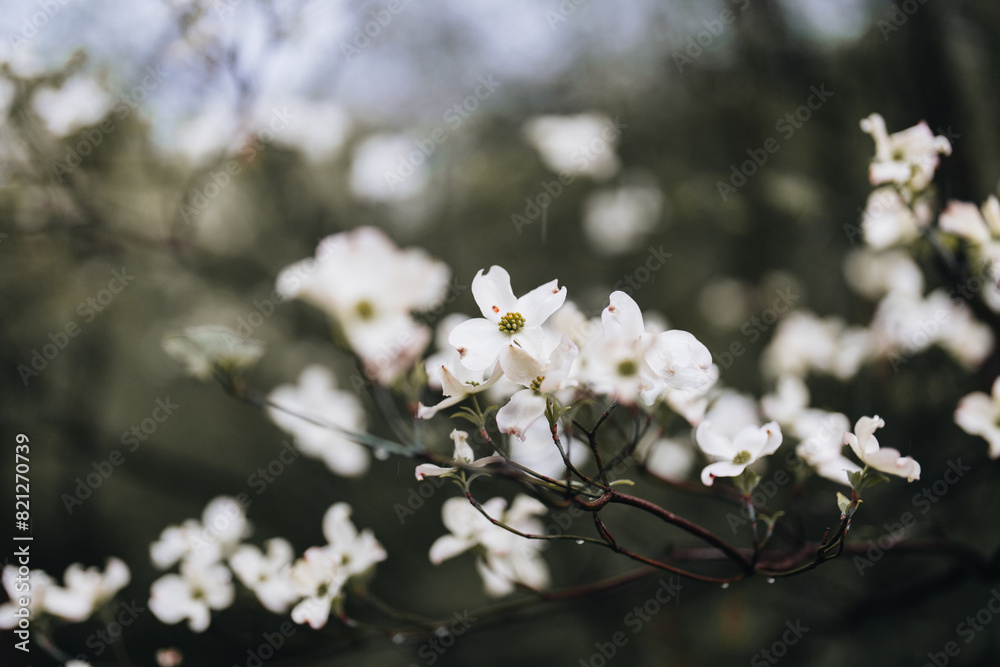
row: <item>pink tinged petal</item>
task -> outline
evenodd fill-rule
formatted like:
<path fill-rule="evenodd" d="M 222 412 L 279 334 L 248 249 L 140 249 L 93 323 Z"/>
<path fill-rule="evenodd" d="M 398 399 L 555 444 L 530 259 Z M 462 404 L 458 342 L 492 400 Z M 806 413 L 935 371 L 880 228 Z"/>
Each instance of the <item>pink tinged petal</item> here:
<path fill-rule="evenodd" d="M 991 390 L 993 399 L 1000 405 L 1000 375 L 994 381 L 993 385 Z"/>
<path fill-rule="evenodd" d="M 510 277 L 506 270 L 498 266 L 492 266 L 485 275 L 481 269 L 472 281 L 472 293 L 484 317 L 496 326 L 501 318 L 509 312 L 517 312 L 517 300 L 513 293 L 510 283 Z"/>
<path fill-rule="evenodd" d="M 418 481 L 423 481 L 426 477 L 433 476 L 439 476 L 448 473 L 455 472 L 457 469 L 453 467 L 442 467 L 431 464 L 420 464 L 415 469 L 415 476 Z"/>
<path fill-rule="evenodd" d="M 641 310 L 632 298 L 624 292 L 616 291 L 610 295 L 610 304 L 602 313 L 601 318 L 604 332 L 606 336 L 627 341 L 633 341 L 639 339 L 644 332 L 644 325 Z"/>
<path fill-rule="evenodd" d="M 455 405 L 464 400 L 467 396 L 461 395 L 446 398 L 434 406 L 426 406 L 422 403 L 418 403 L 417 412 L 417 418 L 422 419 L 431 419 L 441 410 Z"/>
<path fill-rule="evenodd" d="M 766 435 L 766 440 L 764 445 L 758 456 L 764 456 L 773 454 L 780 446 L 782 442 L 782 435 L 780 427 L 776 422 L 772 421 L 761 427 L 761 431 Z"/>
<path fill-rule="evenodd" d="M 459 555 L 463 553 L 475 545 L 475 542 L 465 539 L 461 539 L 453 535 L 444 535 L 436 540 L 432 545 L 429 552 L 429 559 L 433 564 L 438 565 L 444 561 Z"/>
<path fill-rule="evenodd" d="M 990 240 L 991 233 L 978 207 L 970 203 L 951 200 L 944 211 L 940 215 L 938 223 L 941 230 L 948 232 L 967 239 L 975 243 L 983 243 Z"/>
<path fill-rule="evenodd" d="M 891 448 L 883 448 L 866 458 L 865 462 L 873 468 L 882 472 L 907 478 L 910 482 L 919 479 L 921 470 L 919 465 L 912 457 L 902 457 L 898 450 Z"/>
<path fill-rule="evenodd" d="M 713 431 L 712 421 L 702 421 L 698 426 L 695 432 L 695 440 L 701 450 L 709 456 L 724 459 L 732 459 L 739 450 L 735 449 L 734 445 L 725 437 Z"/>
<path fill-rule="evenodd" d="M 502 367 L 504 372 L 509 379 L 525 387 L 529 386 L 537 377 L 545 375 L 545 365 L 521 347 L 514 345 L 509 345 L 505 352 Z"/>
<path fill-rule="evenodd" d="M 462 365 L 471 370 L 484 370 L 495 364 L 501 352 L 510 343 L 510 338 L 499 331 L 498 325 L 485 319 L 471 319 L 457 326 L 451 333 L 448 342 L 458 350 Z"/>
<path fill-rule="evenodd" d="M 673 330 L 657 334 L 644 356 L 646 361 L 655 373 L 666 381 L 667 385 L 675 389 L 696 389 L 704 386 L 712 381 L 712 356 L 708 349 L 690 333 L 682 330 Z"/>
<path fill-rule="evenodd" d="M 525 319 L 526 326 L 533 327 L 542 325 L 547 319 L 551 315 L 562 306 L 565 301 L 567 294 L 566 287 L 559 289 L 557 279 L 533 289 L 516 301 L 516 312 L 520 312 Z"/>
<path fill-rule="evenodd" d="M 704 468 L 701 474 L 701 480 L 705 485 L 709 486 L 713 485 L 714 477 L 736 477 L 743 473 L 748 464 L 737 464 L 730 461 L 719 461 Z"/>
<path fill-rule="evenodd" d="M 538 394 L 530 389 L 524 389 L 514 394 L 506 405 L 499 410 L 496 416 L 497 426 L 502 433 L 513 435 L 524 441 L 527 429 L 538 419 L 544 415 L 546 406 L 546 400 L 544 396 Z"/>

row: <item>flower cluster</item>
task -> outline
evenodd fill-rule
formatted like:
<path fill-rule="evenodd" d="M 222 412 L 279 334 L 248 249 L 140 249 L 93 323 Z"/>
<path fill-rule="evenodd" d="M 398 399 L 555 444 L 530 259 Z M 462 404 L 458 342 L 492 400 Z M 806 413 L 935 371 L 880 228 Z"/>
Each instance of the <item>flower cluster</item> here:
<path fill-rule="evenodd" d="M 118 558 L 108 558 L 103 572 L 93 567 L 84 569 L 80 563 L 71 564 L 64 573 L 62 587 L 43 570 L 33 570 L 25 577 L 14 564 L 5 566 L 2 575 L 3 586 L 11 601 L 0 605 L 0 628 L 5 630 L 18 627 L 21 617 L 14 614 L 18 609 L 17 600 L 25 598 L 28 592 L 28 619 L 33 621 L 45 615 L 51 615 L 73 623 L 79 623 L 87 620 L 130 582 L 131 574 L 126 564 Z"/>
<path fill-rule="evenodd" d="M 292 545 L 284 538 L 274 538 L 265 543 L 264 551 L 255 545 L 240 543 L 251 531 L 238 499 L 219 497 L 210 502 L 203 512 L 202 520 L 189 519 L 180 525 L 166 528 L 150 550 L 153 563 L 162 570 L 179 562 L 179 573 L 165 575 L 152 584 L 148 606 L 162 623 L 174 624 L 186 619 L 192 632 L 202 632 L 210 626 L 212 610 L 221 610 L 231 606 L 235 595 L 232 573 L 251 591 L 268 611 L 282 615 L 291 608 L 291 620 L 318 628 L 326 624 L 332 608 L 342 602 L 345 583 L 370 576 L 376 564 L 386 558 L 386 552 L 369 530 L 359 532 L 350 520 L 351 508 L 342 502 L 327 509 L 322 525 L 327 544 L 310 548 L 296 561 Z"/>

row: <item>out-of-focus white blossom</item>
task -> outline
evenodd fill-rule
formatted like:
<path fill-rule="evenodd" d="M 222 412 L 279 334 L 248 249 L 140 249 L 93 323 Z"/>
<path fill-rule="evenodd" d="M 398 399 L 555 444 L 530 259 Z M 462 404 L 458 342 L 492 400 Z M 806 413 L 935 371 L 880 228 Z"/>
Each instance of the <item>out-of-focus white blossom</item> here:
<path fill-rule="evenodd" d="M 331 370 L 321 365 L 310 365 L 303 370 L 296 385 L 281 385 L 272 390 L 268 397 L 271 402 L 288 410 L 268 408 L 269 417 L 283 430 L 293 435 L 300 451 L 307 456 L 322 460 L 333 473 L 353 478 L 362 475 L 369 469 L 370 457 L 367 449 L 336 430 L 313 422 L 299 416 L 310 417 L 356 433 L 365 430 L 366 416 L 363 407 L 355 395 L 335 388 L 335 379 Z"/>
<path fill-rule="evenodd" d="M 617 143 L 621 130 L 611 118 L 603 114 L 591 113 L 572 116 L 539 116 L 527 122 L 524 127 L 524 134 L 528 140 L 538 151 L 544 164 L 554 172 L 572 175 L 587 175 L 597 180 L 605 180 L 618 172 L 620 164 L 616 151 Z"/>
<path fill-rule="evenodd" d="M 1000 458 L 1000 376 L 993 382 L 991 394 L 987 395 L 983 392 L 973 392 L 962 398 L 957 407 L 954 414 L 955 423 L 967 433 L 985 438 L 989 445 L 989 457 L 993 459 Z"/>
<path fill-rule="evenodd" d="M 263 341 L 243 337 L 227 327 L 208 325 L 185 328 L 182 333 L 165 335 L 162 343 L 164 351 L 174 359 L 184 365 L 186 373 L 204 380 L 210 379 L 216 368 L 228 372 L 242 372 L 254 366 L 264 354 L 265 348 Z"/>
<path fill-rule="evenodd" d="M 538 473 L 554 479 L 564 479 L 566 468 L 564 460 L 553 440 L 547 420 L 537 420 L 524 431 L 524 440 L 514 435 L 508 438 L 508 451 L 510 459 Z M 567 437 L 560 426 L 556 428 L 562 447 L 572 464 L 578 469 L 590 460 L 590 451 L 588 446 L 575 438 Z"/>
<path fill-rule="evenodd" d="M 17 565 L 6 565 L 2 572 L 2 583 L 10 601 L 0 604 L 0 630 L 8 630 L 16 627 L 20 618 L 14 614 L 23 607 L 16 601 L 21 597 L 25 597 L 25 593 L 29 593 L 27 607 L 29 620 L 37 619 L 45 611 L 45 600 L 47 592 L 54 584 L 52 578 L 42 570 L 38 569 L 30 570 L 26 581 L 18 582 L 19 573 Z M 26 583 L 30 587 L 27 591 L 18 589 Z"/>
<path fill-rule="evenodd" d="M 250 528 L 242 507 L 236 499 L 226 496 L 220 496 L 210 501 L 203 512 L 201 521 L 189 519 L 179 526 L 170 526 L 163 530 L 158 540 L 150 546 L 151 561 L 158 569 L 166 569 L 179 561 L 213 564 L 228 556 L 240 541 L 249 534 Z"/>
<path fill-rule="evenodd" d="M 187 619 L 189 628 L 194 632 L 202 632 L 210 626 L 211 610 L 220 610 L 229 607 L 233 602 L 235 593 L 230 570 L 222 564 L 186 560 L 181 563 L 180 574 L 168 574 L 155 581 L 150 590 L 149 608 L 161 622 L 172 625 Z"/>
<path fill-rule="evenodd" d="M 947 206 L 940 216 L 938 223 L 941 230 L 961 237 L 974 244 L 983 244 L 995 238 L 1000 238 L 1000 201 L 995 195 L 991 195 L 980 209 L 975 204 L 953 200 L 949 201 Z"/>
<path fill-rule="evenodd" d="M 702 483 L 711 487 L 716 477 L 739 477 L 747 467 L 763 457 L 774 453 L 782 442 L 781 430 L 777 422 L 770 422 L 760 427 L 747 426 L 742 429 L 731 439 L 716 431 L 712 421 L 706 420 L 700 423 L 695 432 L 695 438 L 698 445 L 705 454 L 715 461 L 702 470 L 701 477 Z"/>
<path fill-rule="evenodd" d="M 292 590 L 290 578 L 290 569 L 294 556 L 292 545 L 284 538 L 275 538 L 265 542 L 266 552 L 253 545 L 243 544 L 229 557 L 229 565 L 243 584 L 253 592 L 264 607 L 273 613 L 282 614 L 298 599 Z"/>
<path fill-rule="evenodd" d="M 844 275 L 851 288 L 868 299 L 876 300 L 890 293 L 902 293 L 914 296 L 923 295 L 924 283 L 923 274 L 910 253 L 900 250 L 879 252 L 868 249 L 850 251 L 844 262 Z"/>
<path fill-rule="evenodd" d="M 815 470 L 820 476 L 845 485 L 850 485 L 847 473 L 860 470 L 859 466 L 842 454 L 844 444 L 844 434 L 850 430 L 849 420 L 844 414 L 809 408 L 798 415 L 794 422 L 793 433 L 801 440 L 796 449 L 796 454 Z"/>
<path fill-rule="evenodd" d="M 438 564 L 477 546 L 483 547 L 484 553 L 477 562 L 477 569 L 483 580 L 487 593 L 494 596 L 504 596 L 514 591 L 516 582 L 536 588 L 545 588 L 549 582 L 548 569 L 540 554 L 540 541 L 525 539 L 493 524 L 464 498 L 448 498 L 442 507 L 442 519 L 450 533 L 437 539 L 431 547 L 429 556 L 432 563 Z M 509 509 L 504 498 L 494 498 L 481 504 L 484 510 L 490 517 L 526 534 L 541 534 L 545 528 L 537 518 L 548 510 L 538 501 L 525 495 L 517 495 Z"/>
<path fill-rule="evenodd" d="M 328 620 L 332 606 L 339 601 L 343 586 L 348 578 L 347 572 L 338 556 L 321 547 L 313 547 L 306 550 L 304 556 L 293 565 L 290 575 L 293 592 L 302 600 L 296 604 L 291 613 L 292 621 L 301 624 L 308 623 L 312 628 L 317 629 L 324 627 Z"/>
<path fill-rule="evenodd" d="M 929 219 L 914 212 L 896 189 L 888 185 L 876 189 L 869 194 L 862 216 L 861 229 L 865 243 L 872 248 L 880 250 L 894 246 L 907 244 L 920 236 L 921 229 L 929 224 Z"/>
<path fill-rule="evenodd" d="M 889 135 L 882 115 L 875 113 L 861 120 L 861 129 L 872 136 L 875 143 L 875 155 L 870 165 L 869 174 L 872 185 L 892 183 L 906 188 L 912 192 L 918 192 L 929 186 L 939 162 L 939 154 L 951 155 L 951 144 L 944 136 L 935 136 L 924 120 L 912 127 Z"/>
<path fill-rule="evenodd" d="M 84 568 L 79 564 L 73 564 L 68 567 L 63 576 L 64 585 L 49 584 L 46 589 L 44 597 L 44 611 L 72 622 L 81 622 L 87 619 L 106 602 L 111 599 L 130 582 L 131 577 L 129 569 L 124 562 L 116 558 L 109 558 L 103 573 L 96 568 Z"/>
<path fill-rule="evenodd" d="M 411 199 L 424 191 L 430 180 L 430 171 L 425 161 L 427 157 L 418 147 L 411 136 L 404 134 L 378 134 L 368 137 L 355 147 L 349 180 L 350 189 L 360 199 L 375 202 L 399 202 Z"/>
<path fill-rule="evenodd" d="M 327 313 L 333 320 L 351 348 L 361 358 L 368 378 L 386 384 L 412 366 L 429 342 L 430 330 L 414 321 L 411 312 L 432 309 L 441 303 L 447 291 L 450 272 L 446 265 L 419 249 L 399 250 L 381 230 L 371 227 L 362 227 L 352 231 L 328 236 L 318 244 L 315 257 L 297 262 L 283 269 L 277 279 L 277 289 L 285 297 L 302 298 Z"/>
<path fill-rule="evenodd" d="M 838 317 L 819 318 L 815 314 L 804 311 L 792 312 L 778 324 L 774 336 L 762 355 L 761 364 L 766 376 L 775 378 L 787 375 L 804 377 L 811 371 L 829 374 L 842 379 L 850 378 L 857 372 L 861 365 L 872 354 L 868 331 L 862 328 L 850 328 Z"/>
<path fill-rule="evenodd" d="M 155 656 L 158 667 L 180 667 L 184 661 L 184 657 L 180 650 L 176 648 L 171 647 L 169 648 L 162 648 L 157 650 Z"/>
<path fill-rule="evenodd" d="M 609 255 L 620 255 L 636 249 L 649 234 L 655 230 L 661 214 L 663 203 L 663 194 L 658 188 L 635 185 L 628 185 L 615 189 L 599 190 L 589 195 L 584 203 L 583 218 L 583 230 L 591 246 L 599 253 Z"/>
<path fill-rule="evenodd" d="M 681 480 L 687 477 L 695 461 L 695 453 L 691 445 L 683 441 L 672 438 L 660 438 L 651 442 L 646 449 L 645 458 L 645 465 L 648 471 L 660 478 L 667 480 Z"/>
<path fill-rule="evenodd" d="M 847 432 L 843 433 L 843 443 L 849 445 L 856 455 L 865 465 L 882 472 L 907 478 L 911 482 L 919 479 L 921 470 L 919 464 L 910 457 L 903 457 L 898 450 L 891 448 L 881 448 L 873 433 L 878 429 L 884 427 L 885 422 L 875 414 L 874 418 L 865 416 L 858 419 L 853 433 Z"/>
<path fill-rule="evenodd" d="M 76 130 L 99 122 L 108 111 L 111 105 L 111 98 L 105 88 L 92 77 L 81 74 L 77 74 L 64 82 L 60 88 L 45 86 L 36 90 L 31 101 L 32 108 L 41 117 L 49 131 L 58 138 L 66 137 Z"/>
<path fill-rule="evenodd" d="M 786 375 L 778 379 L 774 393 L 761 397 L 761 409 L 765 416 L 784 426 L 791 425 L 802 412 L 808 407 L 810 399 L 809 389 L 800 377 L 792 375 Z"/>

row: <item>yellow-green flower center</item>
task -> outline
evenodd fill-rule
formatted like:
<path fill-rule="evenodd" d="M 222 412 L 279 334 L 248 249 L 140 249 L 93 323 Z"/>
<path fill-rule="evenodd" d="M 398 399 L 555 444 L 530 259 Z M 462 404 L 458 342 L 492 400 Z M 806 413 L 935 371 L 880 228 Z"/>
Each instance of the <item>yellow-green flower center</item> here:
<path fill-rule="evenodd" d="M 357 313 L 360 318 L 364 320 L 372 319 L 375 313 L 374 306 L 368 300 L 362 300 L 357 303 L 355 307 Z"/>
<path fill-rule="evenodd" d="M 618 366 L 618 373 L 622 376 L 630 376 L 636 374 L 637 370 L 638 370 L 637 365 L 633 360 L 626 360 L 621 362 Z"/>
<path fill-rule="evenodd" d="M 525 323 L 524 317 L 520 313 L 514 312 L 509 312 L 501 317 L 499 323 L 499 329 L 500 331 L 509 335 L 513 335 L 519 331 L 524 327 Z"/>
<path fill-rule="evenodd" d="M 747 463 L 752 459 L 752 455 L 748 451 L 744 450 L 736 454 L 733 459 L 733 464 L 743 464 Z"/>
<path fill-rule="evenodd" d="M 538 376 L 530 383 L 530 388 L 537 393 L 540 393 L 540 386 L 544 380 L 544 376 Z"/>

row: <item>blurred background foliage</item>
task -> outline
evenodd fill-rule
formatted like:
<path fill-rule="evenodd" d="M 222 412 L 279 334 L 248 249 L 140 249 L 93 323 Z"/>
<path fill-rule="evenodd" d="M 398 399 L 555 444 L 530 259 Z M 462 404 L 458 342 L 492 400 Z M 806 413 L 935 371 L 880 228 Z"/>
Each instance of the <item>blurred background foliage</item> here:
<path fill-rule="evenodd" d="M 58 577 L 71 561 L 96 566 L 113 554 L 131 565 L 134 580 L 122 597 L 144 604 L 154 577 L 147 548 L 165 526 L 196 516 L 215 495 L 249 493 L 254 543 L 281 534 L 300 550 L 321 542 L 320 517 L 333 501 L 351 502 L 358 527 L 371 527 L 389 552 L 371 587 L 401 607 L 443 617 L 487 602 L 469 556 L 432 567 L 426 550 L 441 533 L 440 504 L 456 490 L 445 485 L 401 525 L 395 510 L 417 486 L 408 460 L 377 461 L 364 479 L 335 478 L 318 460 L 298 459 L 258 495 L 247 478 L 276 457 L 286 436 L 260 412 L 182 374 L 159 346 L 164 334 L 195 323 L 237 327 L 271 295 L 278 270 L 312 253 L 319 237 L 364 225 L 381 226 L 401 247 L 420 245 L 452 267 L 457 296 L 446 312 L 475 312 L 469 286 L 476 270 L 498 263 L 511 271 L 516 294 L 556 277 L 586 314 L 598 314 L 615 285 L 661 247 L 673 256 L 632 295 L 641 306 L 696 334 L 718 357 L 736 340 L 748 350 L 721 373 L 724 384 L 759 395 L 769 390 L 756 363 L 772 329 L 752 344 L 739 327 L 771 304 L 777 289 L 792 288 L 798 307 L 865 325 L 873 306 L 847 289 L 841 265 L 869 190 L 866 170 L 874 148 L 857 121 L 877 110 L 893 132 L 924 120 L 955 147 L 935 178 L 941 197 L 980 202 L 996 189 L 1000 171 L 1000 5 L 988 0 L 891 4 L 880 0 L 705 2 L 406 2 L 363 50 L 344 50 L 386 4 L 376 3 L 216 2 L 67 3 L 24 45 L 12 39 L 40 5 L 6 2 L 3 78 L 10 84 L 0 177 L 4 442 L 23 432 L 31 436 L 33 564 Z M 692 582 L 635 636 L 624 625 L 624 616 L 655 593 L 657 576 L 590 599 L 551 605 L 476 626 L 441 657 L 438 664 L 582 664 L 619 629 L 630 637 L 613 660 L 632 665 L 745 664 L 799 618 L 810 632 L 783 660 L 792 665 L 917 664 L 955 638 L 955 625 L 984 606 L 993 587 L 952 558 L 890 552 L 861 575 L 849 556 L 773 586 L 757 579 L 725 589 Z M 996 548 L 997 463 L 986 458 L 984 442 L 961 433 L 950 417 L 959 397 L 987 387 L 1000 370 L 997 355 L 971 375 L 936 350 L 893 369 L 887 361 L 868 366 L 850 383 L 811 378 L 814 405 L 856 417 L 878 413 L 887 421 L 880 440 L 921 461 L 923 480 L 877 487 L 854 520 L 853 541 L 875 540 L 907 510 L 916 513 L 924 536 L 945 534 L 986 555 Z M 555 178 L 521 131 L 537 115 L 600 112 L 624 124 L 615 150 L 623 168 L 605 180 L 577 176 L 531 225 L 519 227 L 511 220 Z M 29 99 L 36 87 L 87 72 L 116 99 L 139 86 L 149 67 L 164 69 L 164 81 L 66 174 L 53 168 L 97 121 L 56 137 Z M 201 636 L 142 614 L 121 640 L 135 664 L 152 664 L 153 649 L 178 645 L 193 665 L 246 664 L 247 652 L 282 623 L 245 594 Z M 270 350 L 249 380 L 262 391 L 294 379 L 308 363 L 327 363 L 349 389 L 350 359 L 332 345 L 325 317 L 303 303 L 278 305 L 253 332 Z M 386 132 L 424 140 L 438 127 L 446 133 L 418 175 L 427 182 L 410 197 L 365 198 L 352 185 L 352 166 L 367 137 Z M 590 241 L 581 224 L 586 200 L 596 189 L 650 182 L 663 193 L 655 227 L 618 255 Z M 271 664 L 420 665 L 419 645 L 359 636 L 334 623 L 321 633 L 299 629 Z M 247 153 L 251 109 L 280 109 L 293 88 L 299 100 L 336 105 L 337 113 L 299 114 L 298 143 L 274 141 Z M 556 544 L 546 554 L 557 587 L 626 571 L 632 564 L 588 545 Z M 767 507 L 796 509 L 813 540 L 836 519 L 833 484 L 814 479 L 800 498 L 783 487 Z M 728 537 L 725 502 L 663 490 L 640 479 L 638 491 Z M 635 514 L 608 512 L 624 539 L 653 553 L 685 538 Z M 117 448 L 126 460 L 70 515 L 61 498 Z M 914 510 L 913 497 L 958 459 L 973 467 L 926 515 Z M 772 136 L 781 149 L 724 202 L 717 184 Z M 26 386 L 18 369 L 71 321 L 81 330 Z M 998 664 L 1000 635 L 991 628 L 963 647 L 955 665 Z M 121 438 L 167 398 L 180 407 L 132 452 Z M 814 85 L 833 93 L 790 137 L 775 124 L 806 102 Z M 456 128 L 445 119 L 488 75 L 501 84 Z M 108 286 L 115 269 L 136 277 L 98 313 L 80 306 Z M 195 214 L 186 211 L 233 159 L 241 171 Z M 725 11 L 737 17 L 686 63 L 678 58 Z M 76 655 L 97 624 L 60 627 L 56 642 Z M 928 285 L 951 287 L 930 254 L 922 258 Z M 488 480 L 481 496 L 514 491 L 509 485 Z M 451 449 L 444 418 L 437 426 L 441 452 Z M 326 141 L 336 146 L 316 159 L 307 149 Z M 211 116 L 199 133 L 184 123 Z M 25 50 L 41 65 L 18 65 Z"/>

